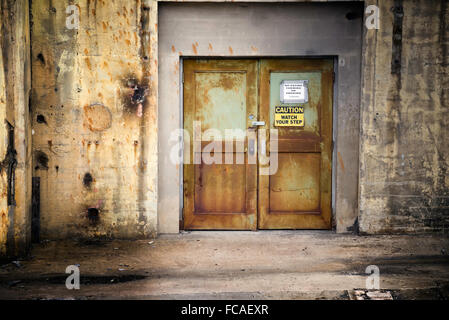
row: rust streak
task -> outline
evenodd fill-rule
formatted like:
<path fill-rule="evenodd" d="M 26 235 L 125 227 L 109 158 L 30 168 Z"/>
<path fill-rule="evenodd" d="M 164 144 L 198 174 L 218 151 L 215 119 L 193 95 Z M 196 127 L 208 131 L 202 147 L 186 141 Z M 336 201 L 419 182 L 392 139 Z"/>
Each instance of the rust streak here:
<path fill-rule="evenodd" d="M 85 58 L 85 61 L 87 66 L 90 71 L 92 70 L 91 65 L 89 58 Z"/>
<path fill-rule="evenodd" d="M 345 170 L 344 163 L 341 155 L 339 151 L 338 153 L 338 157 L 339 163 L 344 174 Z"/>

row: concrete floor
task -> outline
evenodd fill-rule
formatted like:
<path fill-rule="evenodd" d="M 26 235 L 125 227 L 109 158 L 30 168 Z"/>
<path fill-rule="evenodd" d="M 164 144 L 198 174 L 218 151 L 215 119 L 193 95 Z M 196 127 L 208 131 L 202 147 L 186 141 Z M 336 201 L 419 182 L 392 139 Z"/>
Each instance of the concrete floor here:
<path fill-rule="evenodd" d="M 367 276 L 364 271 L 368 265 L 377 265 L 380 270 L 380 285 L 383 292 L 389 292 L 394 299 L 447 299 L 449 295 L 449 240 L 447 236 L 369 236 L 341 235 L 331 232 L 305 231 L 203 232 L 184 232 L 178 235 L 162 235 L 154 241 L 92 241 L 88 242 L 64 241 L 45 241 L 33 247 L 30 259 L 0 266 L 0 299 L 253 299 L 350 299 L 355 297 L 355 289 L 364 289 Z M 80 264 L 81 280 L 81 290 L 66 290 L 66 266 Z"/>

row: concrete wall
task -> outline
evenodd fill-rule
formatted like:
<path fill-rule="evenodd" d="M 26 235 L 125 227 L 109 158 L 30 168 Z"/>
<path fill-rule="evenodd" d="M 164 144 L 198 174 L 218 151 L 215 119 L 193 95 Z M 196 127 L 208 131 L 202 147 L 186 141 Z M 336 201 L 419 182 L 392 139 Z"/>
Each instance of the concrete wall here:
<path fill-rule="evenodd" d="M 411 0 L 397 1 L 378 1 L 381 8 L 381 28 L 376 32 L 367 31 L 365 39 L 361 126 L 360 181 L 360 231 L 367 233 L 393 233 L 448 232 L 449 228 L 449 54 L 449 23 L 448 0 Z M 403 16 L 401 12 L 399 6 L 403 6 Z"/>
<path fill-rule="evenodd" d="M 346 57 L 338 67 L 338 111 L 336 151 L 337 192 L 348 192 L 353 196 L 337 198 L 336 230 L 347 232 L 359 228 L 362 233 L 421 232 L 447 232 L 449 219 L 449 178 L 447 172 L 449 163 L 448 60 L 448 5 L 446 0 L 368 0 L 364 5 L 375 4 L 381 8 L 380 30 L 363 30 L 361 73 L 357 69 L 359 57 L 347 47 L 360 45 L 335 41 L 335 35 L 325 38 L 329 50 L 310 50 L 323 44 L 322 40 L 315 43 L 308 38 L 308 46 L 301 47 L 279 34 L 272 39 L 284 52 L 266 46 L 267 30 L 262 31 L 266 20 L 278 13 L 277 8 L 250 22 L 258 31 L 249 39 L 237 40 L 252 35 L 235 29 L 233 33 L 218 33 L 211 43 L 178 36 L 178 45 L 162 38 L 161 58 L 166 60 L 158 64 L 158 1 L 94 0 L 53 1 L 45 0 L 21 1 L 1 0 L 0 109 L 0 162 L 4 163 L 7 146 L 5 118 L 14 126 L 14 147 L 18 163 L 15 172 L 15 207 L 6 205 L 7 176 L 5 170 L 0 170 L 0 254 L 26 252 L 30 239 L 31 175 L 40 178 L 41 238 L 97 237 L 136 238 L 155 236 L 158 229 L 158 215 L 161 232 L 176 232 L 179 215 L 179 198 L 170 199 L 170 194 L 178 198 L 179 170 L 172 168 L 161 173 L 159 180 L 165 179 L 173 183 L 173 189 L 162 190 L 158 213 L 158 160 L 162 168 L 167 154 L 158 155 L 158 108 L 163 123 L 179 105 L 179 56 L 202 56 L 337 55 Z M 68 4 L 76 4 L 80 13 L 80 29 L 67 29 Z M 199 36 L 211 26 L 204 15 L 198 22 L 178 32 L 194 31 Z M 163 22 L 164 12 L 159 17 L 165 25 L 160 34 L 179 29 L 184 17 Z M 237 3 L 233 22 L 220 27 L 234 29 L 233 23 L 250 7 L 249 3 Z M 361 99 L 345 81 L 348 77 L 361 78 Z M 344 15 L 342 21 L 346 34 L 352 34 L 360 25 Z M 163 95 L 158 107 L 158 65 L 160 73 L 169 77 L 169 81 L 161 81 L 161 92 L 170 91 L 174 96 Z M 30 62 L 32 67 L 31 119 L 29 115 Z M 404 15 L 395 14 L 394 6 L 403 6 Z M 138 105 L 139 95 L 144 95 L 141 114 Z M 159 131 L 166 136 L 170 127 L 164 127 Z M 164 109 L 171 100 L 174 109 Z M 175 113 L 172 123 L 180 123 Z M 29 56 L 31 30 L 31 63 Z M 314 31 L 326 30 L 324 25 Z M 160 140 L 161 147 L 168 141 Z M 29 24 L 30 12 L 33 24 Z"/>
<path fill-rule="evenodd" d="M 157 225 L 157 60 L 156 12 L 154 2 L 90 0 L 68 1 L 33 0 L 31 9 L 33 18 L 32 37 L 32 61 L 33 81 L 32 104 L 33 150 L 34 163 L 33 176 L 40 178 L 40 194 L 41 238 L 144 238 L 156 235 Z M 66 19 L 71 15 L 65 12 L 69 4 L 74 4 L 79 10 L 79 29 L 67 29 Z M 142 111 L 139 110 L 138 100 L 142 100 Z"/>
<path fill-rule="evenodd" d="M 6 119 L 6 86 L 4 68 L 3 50 L 0 50 L 0 161 L 4 161 L 7 151 L 8 137 L 8 133 Z M 5 166 L 1 166 L 0 173 L 0 256 L 6 255 L 7 230 L 9 225 L 8 220 L 7 188 L 8 187 L 7 180 L 7 170 L 2 169 Z M 0 42 L 3 42 L 2 27 L 3 23 L 0 23 Z"/>
<path fill-rule="evenodd" d="M 31 86 L 30 72 L 31 70 L 29 52 L 30 47 L 29 28 L 29 8 L 28 1 L 22 0 L 17 1 L 1 0 L 0 28 L 0 44 L 1 48 L 0 59 L 0 256 L 18 256 L 26 253 L 30 242 L 31 176 L 31 127 L 29 121 L 29 94 Z M 8 141 L 9 124 L 14 129 L 12 139 Z M 14 163 L 13 170 L 8 170 L 10 163 Z M 8 188 L 11 196 L 8 202 Z"/>

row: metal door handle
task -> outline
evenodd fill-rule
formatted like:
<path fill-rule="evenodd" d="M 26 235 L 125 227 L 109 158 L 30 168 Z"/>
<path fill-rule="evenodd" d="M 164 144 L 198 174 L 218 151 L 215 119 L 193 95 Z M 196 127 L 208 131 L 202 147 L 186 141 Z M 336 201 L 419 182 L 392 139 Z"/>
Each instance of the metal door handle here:
<path fill-rule="evenodd" d="M 265 121 L 252 121 L 252 125 L 253 127 L 258 126 L 263 126 L 265 125 Z"/>

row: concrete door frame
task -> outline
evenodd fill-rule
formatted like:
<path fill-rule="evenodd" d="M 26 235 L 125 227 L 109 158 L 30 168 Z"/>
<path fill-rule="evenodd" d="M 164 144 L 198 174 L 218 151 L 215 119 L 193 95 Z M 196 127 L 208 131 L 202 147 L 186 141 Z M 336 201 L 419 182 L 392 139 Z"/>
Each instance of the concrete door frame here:
<path fill-rule="evenodd" d="M 182 90 L 181 66 L 183 57 L 230 57 L 234 58 L 295 57 L 338 56 L 334 96 L 334 132 L 333 185 L 335 200 L 333 222 L 338 232 L 348 232 L 357 220 L 358 214 L 359 129 L 362 50 L 362 18 L 358 21 L 343 20 L 348 10 L 363 9 L 353 3 L 317 3 L 299 4 L 247 3 L 243 5 L 236 3 L 159 3 L 158 10 L 159 51 L 158 62 L 158 129 L 159 158 L 158 171 L 158 233 L 179 233 L 179 219 L 181 202 L 182 178 L 179 167 L 169 162 L 171 144 L 167 144 L 171 132 L 182 125 L 182 106 L 180 106 Z M 283 18 L 298 27 L 289 42 L 284 42 L 278 36 L 275 31 L 271 32 L 261 25 L 255 26 L 261 15 L 265 15 L 264 23 L 274 25 L 275 20 Z M 308 22 L 309 30 L 315 30 L 315 38 L 308 36 L 303 32 L 298 32 L 301 15 L 309 15 L 316 10 L 323 15 L 319 18 Z M 246 32 L 240 38 L 231 38 L 237 27 Z M 202 28 L 207 24 L 211 25 L 212 20 L 214 28 Z M 291 15 L 292 8 L 296 10 L 297 17 Z M 320 36 L 328 42 L 315 40 Z M 271 15 L 275 4 L 276 16 Z M 258 34 L 264 34 L 265 38 L 261 40 Z M 264 45 L 264 39 L 268 43 L 273 45 Z M 327 25 L 321 22 L 330 21 Z M 219 5 L 221 10 L 215 10 Z"/>

